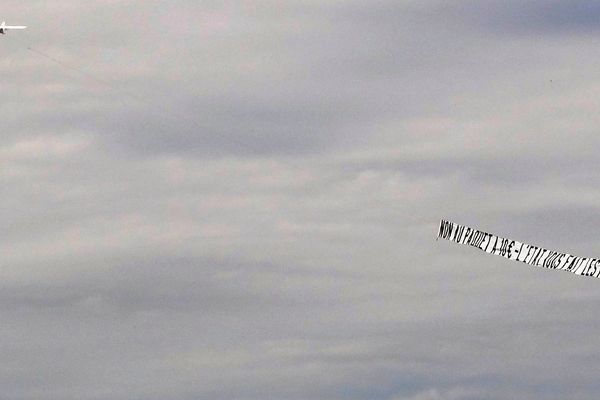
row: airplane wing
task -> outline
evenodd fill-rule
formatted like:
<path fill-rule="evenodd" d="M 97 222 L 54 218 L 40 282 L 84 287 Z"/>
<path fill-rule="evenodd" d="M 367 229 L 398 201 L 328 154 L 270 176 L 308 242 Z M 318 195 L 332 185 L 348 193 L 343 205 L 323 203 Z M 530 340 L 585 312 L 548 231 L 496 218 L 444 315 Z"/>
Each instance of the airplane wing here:
<path fill-rule="evenodd" d="M 28 27 L 26 26 L 8 26 L 4 25 L 6 26 L 2 26 L 2 29 L 11 30 L 16 30 L 25 29 Z"/>

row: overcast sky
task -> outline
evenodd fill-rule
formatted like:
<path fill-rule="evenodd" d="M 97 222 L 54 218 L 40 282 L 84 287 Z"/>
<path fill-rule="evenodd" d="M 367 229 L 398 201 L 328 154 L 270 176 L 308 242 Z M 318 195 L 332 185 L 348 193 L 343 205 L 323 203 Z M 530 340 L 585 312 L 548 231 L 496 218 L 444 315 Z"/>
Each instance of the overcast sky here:
<path fill-rule="evenodd" d="M 0 399 L 133 400 L 363 400 L 598 399 L 600 280 L 526 266 L 434 238 L 441 217 L 507 237 L 580 256 L 599 257 L 600 197 L 600 68 L 600 5 L 594 0 L 454 0 L 271 0 L 251 1 L 3 0 L 0 20 L 30 28 L 0 37 L 0 217 Z"/>

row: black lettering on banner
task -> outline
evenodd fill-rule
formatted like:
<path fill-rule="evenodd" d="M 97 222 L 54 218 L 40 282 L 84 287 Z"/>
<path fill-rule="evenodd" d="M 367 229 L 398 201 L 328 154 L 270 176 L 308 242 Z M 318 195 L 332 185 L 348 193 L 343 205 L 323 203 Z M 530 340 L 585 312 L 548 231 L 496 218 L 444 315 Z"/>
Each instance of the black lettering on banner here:
<path fill-rule="evenodd" d="M 505 239 L 500 237 L 496 248 L 496 245 L 494 251 L 496 255 L 502 255 L 502 247 L 504 243 Z"/>
<path fill-rule="evenodd" d="M 558 256 L 554 264 L 554 269 L 560 269 L 562 264 L 566 263 L 567 257 L 568 255 L 564 253 L 558 253 Z"/>
<path fill-rule="evenodd" d="M 523 249 L 523 247 L 526 245 L 523 243 L 522 242 L 518 252 L 516 259 L 517 261 L 521 261 L 520 258 L 521 253 Z"/>
<path fill-rule="evenodd" d="M 497 244 L 500 238 L 497 236 L 495 236 L 494 241 L 494 243 L 490 251 L 491 254 L 495 254 Z"/>
<path fill-rule="evenodd" d="M 579 274 L 580 276 L 580 271 L 579 273 L 580 268 L 582 265 L 584 261 L 584 259 L 580 257 L 577 257 L 577 263 L 573 271 L 575 274 Z"/>
<path fill-rule="evenodd" d="M 473 247 L 479 247 L 479 246 L 483 240 L 484 236 L 484 232 L 480 231 L 477 231 L 473 241 L 472 244 Z"/>
<path fill-rule="evenodd" d="M 583 272 L 582 275 L 587 276 L 589 276 L 591 263 L 592 263 L 593 259 L 587 259 L 587 262 L 586 262 L 582 272 Z"/>
<path fill-rule="evenodd" d="M 581 258 L 579 257 L 575 257 L 574 266 L 573 264 L 572 272 L 574 272 L 575 273 L 579 267 L 581 260 Z"/>
<path fill-rule="evenodd" d="M 588 259 L 583 257 L 582 262 L 578 269 L 580 275 L 584 275 L 586 267 L 587 261 Z"/>
<path fill-rule="evenodd" d="M 575 272 L 577 268 L 579 263 L 580 257 L 574 256 L 573 255 L 573 260 L 571 263 L 570 268 L 570 272 Z"/>
<path fill-rule="evenodd" d="M 544 260 L 543 267 L 547 268 L 551 268 L 552 264 L 554 260 L 557 256 L 557 252 L 553 252 Z"/>
<path fill-rule="evenodd" d="M 456 224 L 453 230 L 453 232 L 449 239 L 451 241 L 456 241 L 457 236 L 459 233 L 460 225 Z"/>
<path fill-rule="evenodd" d="M 529 264 L 530 264 L 532 258 L 535 253 L 536 250 L 537 252 L 538 247 L 534 246 L 530 246 L 530 251 L 528 251 L 527 256 L 526 256 L 524 261 Z M 531 252 L 531 258 L 528 259 L 528 258 L 530 255 Z"/>
<path fill-rule="evenodd" d="M 485 249 L 486 252 L 492 254 L 493 252 L 494 245 L 497 239 L 497 236 L 493 235 L 491 235 L 489 239 L 488 243 Z"/>
<path fill-rule="evenodd" d="M 530 265 L 537 265 L 536 263 L 539 256 L 540 256 L 543 249 L 538 247 L 536 247 L 536 249 L 529 262 Z"/>
<path fill-rule="evenodd" d="M 464 232 L 463 230 L 462 238 L 460 240 L 462 244 L 466 243 L 470 233 L 472 229 L 470 228 L 465 228 Z"/>
<path fill-rule="evenodd" d="M 582 261 L 578 269 L 579 270 L 578 274 L 581 275 L 585 276 L 586 270 L 586 268 L 587 258 L 582 258 Z"/>
<path fill-rule="evenodd" d="M 494 250 L 495 254 L 500 255 L 501 255 L 502 247 L 503 244 L 505 239 L 499 237 L 498 240 L 497 244 L 495 244 L 495 246 Z"/>
<path fill-rule="evenodd" d="M 452 240 L 452 236 L 455 229 L 454 230 L 455 226 L 453 223 L 450 223 L 448 227 L 447 238 L 448 240 Z"/>
<path fill-rule="evenodd" d="M 570 255 L 565 253 L 561 253 L 561 259 L 558 265 L 557 264 L 557 269 L 563 270 L 565 266 L 569 260 Z"/>
<path fill-rule="evenodd" d="M 559 255 L 556 260 L 554 266 L 553 264 L 553 269 L 557 269 L 561 264 L 564 257 L 565 259 L 566 254 L 562 253 L 559 253 Z"/>
<path fill-rule="evenodd" d="M 467 243 L 469 245 L 471 245 L 475 236 L 476 232 L 476 230 L 471 230 Z"/>
<path fill-rule="evenodd" d="M 562 263 L 561 264 L 558 269 L 565 270 L 568 265 L 571 261 L 572 260 L 572 256 L 566 253 Z"/>
<path fill-rule="evenodd" d="M 482 240 L 479 246 L 477 247 L 481 250 L 483 250 L 485 246 L 486 244 L 487 246 L 487 242 L 489 235 L 488 233 L 484 233 Z"/>
<path fill-rule="evenodd" d="M 543 249 L 543 252 L 538 261 L 536 265 L 540 265 L 542 266 L 544 265 L 546 260 L 551 253 L 549 250 L 545 249 Z"/>
<path fill-rule="evenodd" d="M 496 237 L 494 235 L 490 235 L 488 242 L 484 251 L 490 253 L 489 248 L 492 242 L 492 239 Z"/>
<path fill-rule="evenodd" d="M 498 254 L 503 257 L 506 253 L 506 245 L 507 247 L 506 239 L 502 238 L 501 238 L 502 239 L 500 242 L 500 247 L 498 247 Z"/>
<path fill-rule="evenodd" d="M 525 253 L 525 257 L 522 259 L 520 259 L 518 260 L 525 263 L 528 255 L 531 250 L 532 245 L 524 245 L 527 251 Z"/>
<path fill-rule="evenodd" d="M 591 276 L 598 277 L 600 274 L 600 260 L 596 259 L 594 259 L 594 271 Z"/>
<path fill-rule="evenodd" d="M 473 246 L 479 248 L 485 237 L 485 233 L 480 231 L 478 231 L 477 237 L 473 244 Z"/>
<path fill-rule="evenodd" d="M 480 231 L 475 231 L 470 244 L 472 247 L 476 247 L 476 245 L 479 239 L 480 233 Z"/>
<path fill-rule="evenodd" d="M 598 267 L 596 259 L 591 259 L 591 260 L 588 267 L 588 276 L 592 277 L 596 275 Z"/>
<path fill-rule="evenodd" d="M 483 250 L 487 252 L 495 236 L 492 234 L 488 234 L 488 235 L 485 247 Z"/>
<path fill-rule="evenodd" d="M 573 256 L 568 256 L 570 257 L 567 262 L 568 266 L 564 269 L 567 271 L 572 271 L 575 265 L 577 257 Z"/>
<path fill-rule="evenodd" d="M 504 257 L 506 256 L 508 246 L 509 242 L 508 239 L 504 239 L 503 237 L 500 251 L 500 255 Z"/>
<path fill-rule="evenodd" d="M 484 232 L 483 239 L 479 247 L 482 251 L 486 247 L 489 241 L 489 240 L 492 236 L 491 234 Z"/>
<path fill-rule="evenodd" d="M 556 252 L 543 248 L 501 237 L 462 225 L 456 224 L 446 220 L 441 220 L 438 232 L 439 237 L 461 244 L 466 244 L 492 254 L 498 255 L 513 260 L 536 266 L 541 266 L 551 269 L 559 269 L 586 276 L 600 277 L 600 259 L 577 257 L 569 254 Z"/>
<path fill-rule="evenodd" d="M 566 260 L 566 254 L 562 253 L 557 253 L 557 256 L 554 261 L 552 267 L 554 269 L 558 269 L 562 263 L 563 264 Z"/>
<path fill-rule="evenodd" d="M 534 246 L 530 245 L 528 245 L 527 252 L 525 255 L 524 260 L 523 258 L 522 262 L 527 263 L 527 261 L 532 251 L 533 253 L 534 249 Z"/>
<path fill-rule="evenodd" d="M 444 239 L 448 239 L 448 229 L 451 223 L 446 221 L 446 223 L 444 223 L 444 231 L 442 235 L 443 235 Z"/>
<path fill-rule="evenodd" d="M 516 241 L 511 241 L 509 245 L 508 244 L 507 257 L 508 258 L 510 259 L 514 253 L 513 250 L 514 247 L 516 243 L 514 242 Z"/>
<path fill-rule="evenodd" d="M 502 256 L 508 258 L 509 250 L 509 246 L 511 242 L 511 240 L 509 239 L 504 239 L 503 242 L 503 248 L 502 252 L 503 252 Z"/>
<path fill-rule="evenodd" d="M 541 260 L 544 260 L 548 257 L 543 257 L 547 255 L 548 250 L 544 249 L 540 249 L 533 259 L 532 264 L 535 265 L 544 265 L 544 262 Z"/>
<path fill-rule="evenodd" d="M 445 239 L 448 239 L 448 233 L 450 222 L 446 221 L 443 221 L 440 229 L 441 231 L 441 237 Z"/>
<path fill-rule="evenodd" d="M 583 276 L 589 276 L 590 270 L 590 264 L 592 263 L 592 259 L 590 258 L 589 257 L 585 263 L 584 264 L 582 272 L 581 270 Z"/>
<path fill-rule="evenodd" d="M 469 229 L 468 227 L 464 227 L 464 228 L 461 235 L 460 242 L 461 244 L 465 243 L 465 242 L 467 238 L 469 233 Z"/>
<path fill-rule="evenodd" d="M 463 242 L 467 228 L 466 226 L 460 226 L 460 230 L 459 233 L 455 239 L 456 243 L 461 244 Z"/>
<path fill-rule="evenodd" d="M 461 226 L 460 229 L 460 234 L 457 238 L 457 242 L 460 243 L 460 241 L 461 241 L 465 231 L 465 227 L 463 226 Z"/>
<path fill-rule="evenodd" d="M 460 237 L 461 233 L 461 230 L 462 226 L 461 225 L 457 225 L 456 227 L 454 236 L 450 239 L 453 241 L 458 243 L 458 241 Z"/>
<path fill-rule="evenodd" d="M 586 264 L 587 258 L 582 258 L 581 263 L 578 267 L 578 274 L 581 275 L 585 275 Z"/>
<path fill-rule="evenodd" d="M 577 268 L 578 273 L 577 271 L 576 273 L 580 275 L 584 275 L 585 274 L 586 262 L 587 259 L 585 258 L 581 258 L 581 261 Z"/>
<path fill-rule="evenodd" d="M 483 232 L 479 231 L 478 230 L 471 245 L 473 247 L 478 247 L 478 246 L 481 242 L 483 239 Z"/>
<path fill-rule="evenodd" d="M 555 269 L 559 266 L 563 259 L 565 255 L 562 253 L 560 253 L 556 252 L 556 255 L 552 261 L 550 268 Z"/>
<path fill-rule="evenodd" d="M 457 230 L 458 226 L 457 224 L 452 224 L 451 227 L 449 235 L 449 240 L 453 240 Z"/>
<path fill-rule="evenodd" d="M 591 276 L 592 274 L 592 264 L 594 260 L 590 258 L 586 264 L 586 268 L 585 270 L 586 272 L 586 276 Z"/>
<path fill-rule="evenodd" d="M 477 247 L 479 250 L 483 250 L 484 246 L 484 243 L 488 244 L 487 243 L 487 239 L 489 235 L 489 233 L 486 233 L 484 231 L 482 236 L 481 234 L 481 241 Z"/>
<path fill-rule="evenodd" d="M 585 268 L 586 258 L 579 258 L 579 260 L 574 272 L 577 274 L 582 275 L 584 271 Z"/>
<path fill-rule="evenodd" d="M 540 248 L 534 255 L 534 256 L 531 263 L 533 265 L 538 265 L 538 260 L 539 262 L 540 257 L 545 250 L 545 249 Z"/>
<path fill-rule="evenodd" d="M 593 259 L 593 272 L 590 273 L 590 276 L 594 277 L 598 277 L 598 275 L 600 272 L 599 264 L 597 259 Z"/>
<path fill-rule="evenodd" d="M 536 250 L 536 253 L 533 258 L 531 264 L 535 266 L 539 266 L 540 265 L 539 262 L 540 258 L 544 251 L 544 249 L 543 248 L 539 248 L 537 252 Z"/>
<path fill-rule="evenodd" d="M 475 230 L 472 230 L 465 244 L 467 245 L 471 245 L 471 244 L 473 240 L 473 238 L 476 232 Z"/>
<path fill-rule="evenodd" d="M 571 259 L 573 256 L 569 254 L 565 254 L 565 258 L 561 264 L 559 268 L 560 269 L 564 270 L 568 266 L 571 261 Z"/>
<path fill-rule="evenodd" d="M 459 226 L 457 233 L 455 237 L 455 241 L 456 243 L 460 243 L 461 240 L 464 233 L 465 227 L 463 226 Z"/>
<path fill-rule="evenodd" d="M 462 240 L 462 244 L 466 244 L 468 240 L 468 238 L 472 230 L 471 228 L 467 227 L 465 231 L 465 234 Z"/>

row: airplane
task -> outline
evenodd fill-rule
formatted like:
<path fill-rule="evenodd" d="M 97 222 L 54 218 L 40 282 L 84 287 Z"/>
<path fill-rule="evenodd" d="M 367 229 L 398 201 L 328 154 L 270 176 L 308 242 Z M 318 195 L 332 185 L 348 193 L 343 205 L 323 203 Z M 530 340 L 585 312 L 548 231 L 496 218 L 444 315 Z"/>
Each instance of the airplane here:
<path fill-rule="evenodd" d="M 6 34 L 8 30 L 20 30 L 28 28 L 25 26 L 7 26 L 4 21 L 0 24 L 0 34 Z"/>

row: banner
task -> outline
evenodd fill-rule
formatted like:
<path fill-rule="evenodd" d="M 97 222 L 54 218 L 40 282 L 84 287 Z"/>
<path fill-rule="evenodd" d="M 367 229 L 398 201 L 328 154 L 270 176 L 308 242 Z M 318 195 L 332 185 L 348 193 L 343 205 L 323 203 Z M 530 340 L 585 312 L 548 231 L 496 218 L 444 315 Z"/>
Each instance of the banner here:
<path fill-rule="evenodd" d="M 457 243 L 471 246 L 491 254 L 498 255 L 511 260 L 518 261 L 534 266 L 567 271 L 580 275 L 598 277 L 600 276 L 600 260 L 596 259 L 577 257 L 566 253 L 562 253 L 504 238 L 472 228 L 447 221 L 442 220 L 439 228 L 438 237 Z"/>

